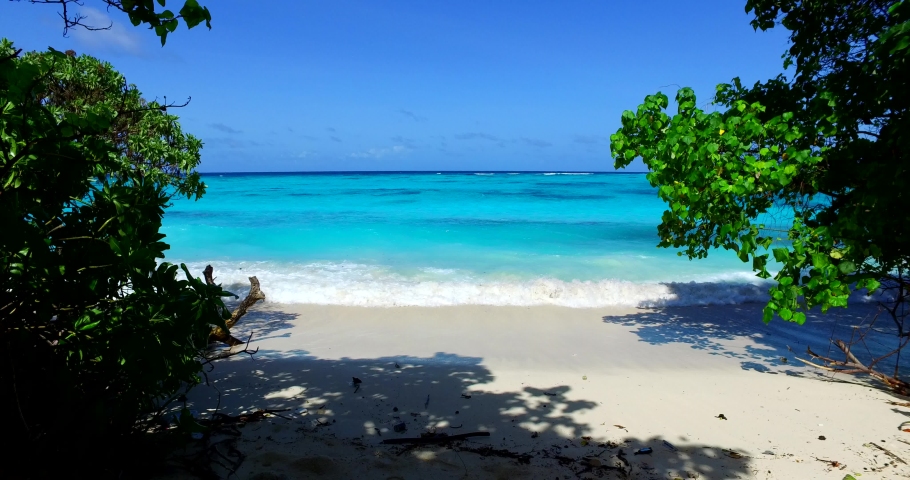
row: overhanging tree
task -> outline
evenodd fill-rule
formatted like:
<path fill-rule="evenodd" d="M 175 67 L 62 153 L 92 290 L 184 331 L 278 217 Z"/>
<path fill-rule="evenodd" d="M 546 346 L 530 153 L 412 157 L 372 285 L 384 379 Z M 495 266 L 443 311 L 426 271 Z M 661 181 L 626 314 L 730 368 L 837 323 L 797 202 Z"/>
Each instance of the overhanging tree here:
<path fill-rule="evenodd" d="M 207 8 L 199 4 L 198 0 L 185 0 L 181 8 L 176 12 L 167 8 L 167 0 L 97 0 L 108 10 L 120 11 L 126 15 L 134 26 L 146 25 L 154 31 L 164 46 L 168 34 L 174 32 L 182 20 L 188 28 L 192 28 L 204 22 L 211 30 L 211 14 Z M 65 36 L 71 28 L 84 28 L 90 30 L 102 30 L 109 29 L 111 25 L 85 24 L 86 16 L 80 14 L 78 10 L 83 4 L 83 0 L 26 0 L 30 3 L 56 6 L 60 8 L 58 14 L 63 21 L 64 27 L 63 32 Z"/>
<path fill-rule="evenodd" d="M 790 46 L 783 63 L 790 73 L 746 88 L 738 79 L 718 86 L 712 105 L 720 111 L 707 112 L 698 107 L 694 92 L 686 87 L 676 92 L 677 114 L 667 115 L 668 97 L 661 93 L 647 96 L 637 110 L 622 113 L 622 126 L 610 139 L 617 169 L 640 157 L 650 170 L 647 177 L 669 207 L 658 228 L 661 247 L 675 247 L 690 258 L 703 258 L 716 248 L 732 250 L 762 278 L 770 278 L 769 257 L 774 256 L 775 283 L 763 315 L 766 323 L 775 316 L 802 324 L 809 308 L 845 307 L 853 290 L 884 291 L 884 303 L 896 337 L 894 356 L 910 341 L 907 301 L 910 296 L 910 207 L 910 187 L 908 183 L 910 128 L 910 1 L 878 0 L 748 0 L 745 10 L 754 14 L 753 28 L 765 30 L 781 26 L 790 30 Z M 893 375 L 882 374 L 855 358 L 846 343 L 839 342 L 847 360 L 827 363 L 850 370 L 871 373 L 905 394 L 910 386 L 900 379 L 897 360 Z M 769 212 L 786 212 L 787 223 L 779 232 L 762 222 Z"/>
<path fill-rule="evenodd" d="M 56 455 L 84 450 L 86 443 L 107 444 L 136 428 L 138 421 L 169 402 L 184 386 L 198 383 L 199 352 L 205 348 L 212 325 L 224 325 L 225 310 L 220 298 L 227 293 L 167 263 L 157 264 L 167 246 L 159 231 L 164 210 L 174 195 L 199 196 L 205 189 L 194 170 L 199 161 L 200 141 L 184 133 L 162 105 L 145 101 L 110 65 L 86 56 L 77 57 L 59 52 L 19 55 L 6 40 L 0 46 L 0 212 L 0 343 L 4 352 L 0 360 L 0 405 L 17 420 L 6 424 L 20 454 L 49 450 Z"/>
<path fill-rule="evenodd" d="M 229 294 L 213 283 L 196 278 L 183 267 L 158 262 L 167 248 L 160 230 L 163 213 L 174 196 L 199 197 L 205 189 L 194 169 L 199 165 L 201 141 L 183 132 L 166 105 L 142 99 L 139 92 L 108 64 L 89 57 L 55 51 L 23 54 L 5 39 L 0 44 L 0 349 L 0 407 L 9 415 L 4 432 L 10 441 L 1 453 L 37 477 L 54 470 L 75 473 L 88 469 L 98 475 L 117 472 L 119 460 L 133 465 L 139 458 L 123 455 L 124 436 L 144 428 L 187 387 L 198 383 L 205 350 L 212 335 L 231 342 L 227 328 L 236 321 L 220 299 Z M 193 0 L 187 0 L 179 15 L 157 10 L 152 1 L 104 2 L 127 13 L 135 24 L 148 23 L 163 40 L 181 17 L 189 27 L 208 19 L 208 12 Z M 79 17 L 67 17 L 66 7 L 75 1 L 64 0 L 60 3 L 67 26 L 78 26 Z"/>

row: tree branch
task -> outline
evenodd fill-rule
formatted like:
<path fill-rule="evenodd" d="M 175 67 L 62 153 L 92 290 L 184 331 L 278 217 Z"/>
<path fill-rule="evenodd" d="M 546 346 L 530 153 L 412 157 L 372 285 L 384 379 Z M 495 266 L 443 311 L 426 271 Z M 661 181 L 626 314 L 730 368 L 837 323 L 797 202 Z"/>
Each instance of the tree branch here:
<path fill-rule="evenodd" d="M 264 301 L 266 297 L 264 293 L 260 290 L 260 284 L 257 277 L 253 276 L 248 278 L 251 284 L 251 289 L 245 299 L 241 301 L 230 317 L 225 323 L 228 330 L 234 327 L 247 312 L 249 308 L 259 301 Z M 211 339 L 225 343 L 233 347 L 245 343 L 240 340 L 232 336 L 222 328 L 218 327 L 214 327 L 211 333 Z M 214 269 L 210 264 L 202 271 L 207 285 L 215 285 Z"/>
<path fill-rule="evenodd" d="M 202 366 L 209 365 L 215 361 L 223 359 L 242 354 L 247 354 L 251 357 L 258 352 L 258 346 L 255 350 L 250 350 L 249 346 L 252 336 L 251 332 L 246 342 L 246 346 L 242 350 L 232 351 L 229 350 L 220 352 L 210 357 L 204 356 L 205 361 L 202 362 Z"/>
<path fill-rule="evenodd" d="M 845 354 L 846 360 L 840 361 L 819 355 L 812 351 L 807 346 L 807 354 L 811 357 L 821 361 L 826 365 L 819 365 L 814 363 L 797 357 L 797 359 L 807 364 L 820 369 L 837 373 L 855 374 L 860 373 L 865 373 L 888 385 L 894 391 L 902 395 L 910 395 L 910 383 L 904 381 L 887 375 L 868 367 L 858 360 L 856 356 L 852 353 L 850 347 L 843 340 L 834 340 L 833 343 Z"/>

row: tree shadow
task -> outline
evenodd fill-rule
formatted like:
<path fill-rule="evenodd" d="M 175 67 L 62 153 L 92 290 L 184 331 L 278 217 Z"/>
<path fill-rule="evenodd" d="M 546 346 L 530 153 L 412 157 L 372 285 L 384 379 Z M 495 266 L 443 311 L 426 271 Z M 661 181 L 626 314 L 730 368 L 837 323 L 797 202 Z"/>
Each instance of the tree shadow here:
<path fill-rule="evenodd" d="M 246 339 L 252 334 L 254 339 L 260 341 L 273 338 L 286 338 L 291 336 L 290 329 L 293 325 L 293 321 L 298 318 L 298 314 L 284 312 L 268 308 L 257 308 L 247 312 L 236 326 L 230 331 L 234 336 L 241 339 Z M 234 305 L 230 305 L 226 302 L 227 307 L 232 309 Z"/>
<path fill-rule="evenodd" d="M 736 458 L 720 447 L 689 442 L 668 447 L 664 440 L 680 443 L 681 439 L 656 437 L 638 438 L 616 428 L 608 439 L 602 418 L 592 419 L 594 408 L 606 398 L 595 398 L 567 385 L 534 383 L 533 376 L 519 388 L 501 387 L 495 374 L 478 358 L 442 352 L 426 357 L 395 356 L 375 358 L 319 358 L 304 350 L 284 351 L 261 349 L 255 357 L 238 356 L 222 361 L 208 374 L 209 386 L 200 386 L 190 393 L 190 406 L 204 418 L 216 411 L 234 416 L 260 409 L 285 410 L 274 417 L 245 426 L 233 442 L 245 458 L 235 478 L 554 478 L 693 478 L 726 478 L 749 475 L 749 458 Z M 381 444 L 385 439 L 415 437 L 428 432 L 452 434 L 485 431 L 491 436 L 440 446 L 411 447 Z M 248 318 L 246 328 L 261 332 L 262 323 L 268 325 L 266 337 L 254 336 L 252 346 L 263 339 L 284 335 L 295 315 L 279 312 L 259 312 L 260 316 Z M 652 454 L 633 455 L 641 447 L 652 447 Z"/>
<path fill-rule="evenodd" d="M 768 324 L 762 323 L 762 310 L 765 304 L 755 303 L 728 305 L 644 308 L 639 313 L 603 317 L 604 322 L 627 326 L 643 342 L 654 345 L 680 343 L 711 354 L 740 360 L 741 369 L 773 374 L 803 375 L 809 372 L 820 373 L 795 358 L 810 359 L 807 348 L 818 354 L 839 358 L 844 357 L 831 343 L 832 338 L 848 341 L 856 337 L 854 326 L 866 324 L 878 311 L 874 303 L 855 302 L 847 309 L 830 309 L 825 315 L 818 311 L 809 312 L 805 323 L 800 325 L 775 318 Z M 893 348 L 888 331 L 871 332 L 864 343 L 853 348 L 858 357 L 867 360 L 886 354 Z M 884 360 L 877 366 L 884 371 L 892 371 L 897 361 L 896 357 Z M 910 360 L 906 356 L 899 360 L 902 369 L 910 367 Z M 844 379 L 867 381 L 865 377 L 840 376 Z"/>

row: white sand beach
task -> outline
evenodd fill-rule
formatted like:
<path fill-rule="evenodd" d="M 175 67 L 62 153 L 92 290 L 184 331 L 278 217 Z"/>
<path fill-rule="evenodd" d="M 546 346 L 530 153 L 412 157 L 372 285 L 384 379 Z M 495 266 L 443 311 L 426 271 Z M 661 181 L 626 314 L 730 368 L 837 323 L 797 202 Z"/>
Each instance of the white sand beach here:
<path fill-rule="evenodd" d="M 260 348 L 253 359 L 242 355 L 220 362 L 208 378 L 220 392 L 220 411 L 231 415 L 261 409 L 292 409 L 280 416 L 246 425 L 235 445 L 245 458 L 234 478 L 442 479 L 473 478 L 672 478 L 842 479 L 849 473 L 859 479 L 906 478 L 910 473 L 910 434 L 898 429 L 910 410 L 887 402 L 907 402 L 859 376 L 828 376 L 797 361 L 809 344 L 815 352 L 826 352 L 835 319 L 812 316 L 803 327 L 777 320 L 766 326 L 760 320 L 761 304 L 653 309 L 576 309 L 557 307 L 486 307 L 482 306 L 370 308 L 274 304 L 257 305 L 234 331 L 238 337 L 253 333 L 251 348 Z M 386 439 L 418 436 L 425 432 L 456 434 L 487 430 L 491 435 L 443 446 L 411 448 L 379 443 Z M 873 309 L 861 305 L 837 312 L 835 333 L 842 337 Z M 192 392 L 190 405 L 205 417 L 218 402 L 215 388 L 201 386 Z M 406 432 L 394 432 L 394 424 L 405 422 Z M 651 447 L 651 454 L 633 455 L 642 447 Z M 357 389 L 351 383 L 354 376 L 363 381 Z M 620 466 L 624 472 L 596 466 Z"/>

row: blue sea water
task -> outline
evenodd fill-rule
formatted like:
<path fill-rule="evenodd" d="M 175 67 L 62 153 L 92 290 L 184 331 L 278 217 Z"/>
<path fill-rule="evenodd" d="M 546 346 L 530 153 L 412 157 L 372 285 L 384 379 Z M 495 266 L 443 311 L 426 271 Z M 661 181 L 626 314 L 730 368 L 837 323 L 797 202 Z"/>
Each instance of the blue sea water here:
<path fill-rule="evenodd" d="M 720 304 L 763 300 L 767 289 L 732 252 L 718 252 L 704 260 L 691 261 L 669 249 L 658 249 L 656 227 L 666 207 L 642 174 L 598 173 L 415 173 L 352 173 L 204 174 L 208 190 L 200 201 L 176 200 L 166 214 L 163 230 L 171 247 L 165 261 L 186 263 L 195 273 L 212 263 L 219 282 L 240 290 L 250 274 L 259 277 L 270 301 L 282 302 L 372 306 L 485 304 L 490 305 L 560 305 L 576 307 Z"/>

